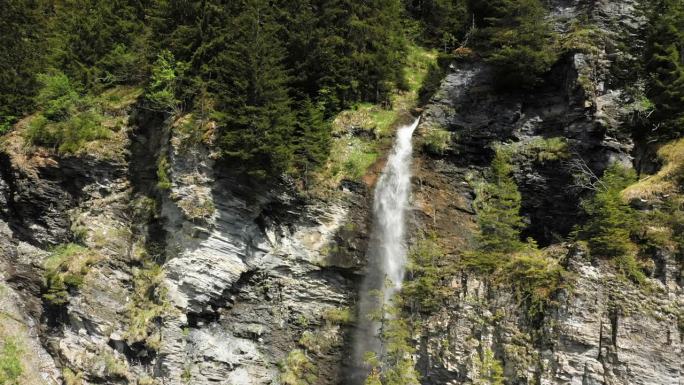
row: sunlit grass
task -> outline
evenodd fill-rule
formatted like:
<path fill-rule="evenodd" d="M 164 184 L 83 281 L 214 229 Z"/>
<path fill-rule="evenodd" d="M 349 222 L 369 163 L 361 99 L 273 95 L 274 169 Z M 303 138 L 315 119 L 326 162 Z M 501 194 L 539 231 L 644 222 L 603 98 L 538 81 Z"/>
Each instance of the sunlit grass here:
<path fill-rule="evenodd" d="M 628 200 L 639 198 L 646 199 L 678 192 L 679 188 L 684 177 L 684 138 L 670 142 L 658 150 L 658 155 L 664 164 L 660 171 L 654 175 L 647 176 L 636 183 L 628 187 L 622 192 L 622 196 Z"/>
<path fill-rule="evenodd" d="M 406 64 L 404 70 L 406 90 L 395 89 L 390 96 L 391 106 L 386 106 L 369 103 L 358 103 L 354 107 L 339 113 L 333 121 L 332 130 L 334 137 L 330 157 L 327 163 L 318 173 L 316 177 L 318 184 L 331 188 L 338 186 L 342 180 L 360 180 L 372 165 L 377 162 L 384 150 L 392 140 L 394 130 L 410 111 L 418 105 L 418 93 L 426 77 L 430 67 L 436 63 L 437 57 L 437 52 L 433 50 L 427 50 L 414 44 L 410 44 L 407 49 Z"/>

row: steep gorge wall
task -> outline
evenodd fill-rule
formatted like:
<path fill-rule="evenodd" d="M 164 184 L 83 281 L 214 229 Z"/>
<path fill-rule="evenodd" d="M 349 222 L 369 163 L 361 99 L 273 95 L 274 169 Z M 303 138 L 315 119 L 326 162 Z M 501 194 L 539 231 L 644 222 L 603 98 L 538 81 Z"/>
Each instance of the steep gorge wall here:
<path fill-rule="evenodd" d="M 507 384 L 681 384 L 684 378 L 681 312 L 684 302 L 679 263 L 675 255 L 654 255 L 665 267 L 649 279 L 654 288 L 646 291 L 619 277 L 611 263 L 590 258 L 584 246 L 563 241 L 575 224 L 581 223 L 579 200 L 588 193 L 575 185 L 573 158 L 600 175 L 611 161 L 631 165 L 634 145 L 630 137 L 630 123 L 638 108 L 625 88 L 635 86 L 620 68 L 633 59 L 623 42 L 634 38 L 644 20 L 639 15 L 635 1 L 553 1 L 552 18 L 562 37 L 572 21 L 584 15 L 603 32 L 605 40 L 595 42 L 600 50 L 596 54 L 572 53 L 562 58 L 540 86 L 528 92 L 499 91 L 494 86 L 490 68 L 485 63 L 456 62 L 424 112 L 419 131 L 423 141 L 436 128 L 450 131 L 449 145 L 441 155 L 425 150 L 415 168 L 413 239 L 435 231 L 447 255 L 457 259 L 473 244 L 475 224 L 472 181 L 482 176 L 493 156 L 493 144 L 501 142 L 511 155 L 515 178 L 522 195 L 522 212 L 528 225 L 524 235 L 533 237 L 542 245 L 555 244 L 543 252 L 553 255 L 572 275 L 571 287 L 561 292 L 539 320 L 513 294 L 510 288 L 523 283 L 509 282 L 502 285 L 485 276 L 463 272 L 450 283 L 451 294 L 447 306 L 431 314 L 422 314 L 420 328 L 413 333 L 417 347 L 417 368 L 422 374 L 422 384 L 477 384 L 495 380 L 488 376 L 500 365 Z M 569 150 L 569 157 L 541 154 L 534 143 L 548 138 L 561 138 Z M 630 42 L 638 47 L 638 39 Z"/>
<path fill-rule="evenodd" d="M 21 126 L 4 141 L 2 163 L 2 279 L 3 338 L 16 339 L 21 349 L 24 384 L 184 384 L 189 383 L 264 384 L 277 382 L 281 375 L 305 369 L 320 375 L 320 383 L 339 383 L 344 373 L 350 318 L 358 275 L 363 264 L 368 206 L 368 189 L 362 185 L 345 188 L 324 198 L 304 197 L 289 185 L 265 185 L 237 178 L 225 164 L 216 168 L 210 129 L 203 138 L 189 137 L 182 118 L 174 123 L 132 105 L 123 111 L 128 123 L 116 137 L 103 144 L 107 151 L 93 151 L 94 155 L 62 156 L 48 150 L 28 148 L 23 140 Z M 56 288 L 45 279 L 52 273 L 71 280 L 64 289 L 65 302 L 56 303 L 44 297 Z M 82 243 L 66 262 L 52 267 L 62 244 Z"/>

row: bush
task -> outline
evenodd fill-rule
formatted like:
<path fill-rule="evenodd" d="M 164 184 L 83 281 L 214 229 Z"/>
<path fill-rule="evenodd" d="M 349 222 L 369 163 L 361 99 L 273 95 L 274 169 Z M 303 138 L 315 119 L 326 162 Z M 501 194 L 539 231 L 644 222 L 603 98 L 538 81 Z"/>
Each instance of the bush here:
<path fill-rule="evenodd" d="M 325 311 L 323 315 L 323 319 L 331 324 L 336 325 L 348 325 L 354 322 L 354 317 L 351 309 L 347 308 L 332 308 Z"/>
<path fill-rule="evenodd" d="M 172 183 L 169 174 L 169 170 L 170 166 L 168 161 L 168 157 L 164 154 L 159 157 L 157 164 L 157 187 L 161 190 L 167 190 L 172 187 Z"/>
<path fill-rule="evenodd" d="M 38 105 L 42 108 L 44 116 L 50 120 L 57 121 L 67 118 L 71 113 L 75 112 L 77 106 L 81 100 L 80 96 L 74 85 L 64 73 L 58 72 L 50 74 L 38 74 L 38 80 L 41 87 L 36 98 Z"/>
<path fill-rule="evenodd" d="M 497 145 L 496 150 L 503 153 L 506 157 L 524 156 L 542 164 L 548 162 L 565 159 L 570 156 L 566 139 L 559 137 L 547 138 L 536 137 L 530 140 L 512 143 L 505 145 Z"/>
<path fill-rule="evenodd" d="M 503 277 L 506 283 L 510 283 L 513 287 L 518 300 L 519 301 L 526 304 L 529 316 L 533 319 L 544 314 L 545 308 L 552 295 L 563 286 L 567 274 L 564 268 L 559 264 L 557 260 L 544 255 L 540 252 L 531 250 L 529 252 L 516 255 L 503 267 Z"/>
<path fill-rule="evenodd" d="M 511 175 L 512 171 L 508 155 L 498 150 L 491 164 L 491 174 L 489 181 L 481 183 L 476 186 L 476 196 L 475 205 L 480 232 L 477 238 L 477 250 L 471 261 L 479 265 L 486 270 L 493 268 L 497 263 L 497 259 L 524 249 L 525 243 L 520 241 L 520 232 L 523 227 L 522 217 L 520 216 L 521 196 L 517 186 Z"/>
<path fill-rule="evenodd" d="M 449 147 L 451 140 L 451 132 L 439 127 L 429 127 L 426 133 L 423 137 L 422 143 L 424 150 L 430 154 L 437 155 L 441 155 L 445 153 Z"/>
<path fill-rule="evenodd" d="M 318 371 L 315 365 L 311 361 L 304 351 L 296 349 L 289 353 L 285 361 L 281 366 L 281 376 L 280 380 L 283 385 L 306 385 L 315 384 L 317 380 Z"/>
<path fill-rule="evenodd" d="M 91 111 L 87 111 L 82 113 L 71 116 L 65 121 L 55 122 L 49 121 L 45 116 L 41 115 L 36 116 L 29 124 L 26 134 L 26 139 L 35 145 L 55 148 L 61 153 L 76 153 L 83 149 L 86 143 L 96 140 L 111 138 L 111 131 L 102 125 L 103 116 Z"/>
<path fill-rule="evenodd" d="M 402 292 L 402 296 L 411 309 L 427 313 L 435 312 L 441 307 L 451 294 L 451 290 L 443 284 L 448 280 L 451 271 L 444 266 L 444 253 L 437 241 L 436 237 L 432 236 L 421 240 L 409 250 L 409 263 L 407 267 L 408 278 L 403 286 Z"/>
<path fill-rule="evenodd" d="M 621 274 L 633 282 L 640 285 L 644 285 L 646 282 L 646 276 L 643 270 L 643 267 L 632 254 L 626 254 L 618 256 L 614 260 L 615 266 Z"/>
<path fill-rule="evenodd" d="M 103 126 L 104 117 L 90 98 L 80 96 L 71 82 L 63 73 L 55 73 L 50 75 L 39 75 L 42 86 L 36 99 L 43 110 L 31 120 L 25 133 L 26 140 L 32 144 L 54 148 L 63 153 L 77 153 L 89 142 L 102 139 L 107 139 L 111 137 L 111 130 Z"/>
<path fill-rule="evenodd" d="M 180 106 L 180 100 L 177 99 L 178 90 L 182 76 L 188 68 L 187 64 L 182 62 L 176 61 L 172 53 L 168 50 L 164 50 L 158 55 L 156 60 L 152 67 L 151 79 L 145 97 L 150 104 L 150 107 L 156 110 L 172 113 L 178 113 Z"/>

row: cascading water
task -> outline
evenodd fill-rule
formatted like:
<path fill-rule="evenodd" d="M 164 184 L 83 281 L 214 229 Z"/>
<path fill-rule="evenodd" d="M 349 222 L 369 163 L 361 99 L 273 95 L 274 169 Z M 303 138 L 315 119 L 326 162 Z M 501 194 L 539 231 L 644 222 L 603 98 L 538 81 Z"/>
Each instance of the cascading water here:
<path fill-rule="evenodd" d="M 377 317 L 386 317 L 384 306 L 390 302 L 394 294 L 401 288 L 406 260 L 405 231 L 405 215 L 408 204 L 411 181 L 412 135 L 420 120 L 416 119 L 412 124 L 403 126 L 398 129 L 395 143 L 384 170 L 377 184 L 374 195 L 373 220 L 374 225 L 368 252 L 368 270 L 361 287 L 358 310 L 358 328 L 354 339 L 353 354 L 355 368 L 352 383 L 362 383 L 366 373 L 364 366 L 364 357 L 367 352 L 373 352 L 381 357 L 382 343 L 378 335 L 381 325 Z"/>

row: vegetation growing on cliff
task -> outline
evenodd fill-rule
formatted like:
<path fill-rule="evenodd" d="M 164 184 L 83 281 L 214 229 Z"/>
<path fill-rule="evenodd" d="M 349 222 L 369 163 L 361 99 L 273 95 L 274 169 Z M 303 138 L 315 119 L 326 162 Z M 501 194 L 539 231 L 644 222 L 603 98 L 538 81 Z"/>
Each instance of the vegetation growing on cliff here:
<path fill-rule="evenodd" d="M 71 243 L 58 246 L 54 249 L 49 258 L 45 260 L 44 267 L 46 271 L 45 276 L 45 292 L 42 297 L 51 304 L 60 306 L 67 303 L 69 296 L 69 290 L 74 290 L 79 288 L 83 284 L 85 276 L 88 272 L 90 266 L 99 260 L 100 256 L 95 252 L 85 247 Z"/>
<path fill-rule="evenodd" d="M 19 380 L 23 372 L 23 369 L 20 357 L 22 350 L 15 340 L 11 338 L 5 338 L 0 343 L 1 344 L 0 351 L 0 384 L 11 385 L 20 385 Z"/>
<path fill-rule="evenodd" d="M 559 257 L 550 250 L 538 250 L 533 240 L 521 241 L 521 231 L 524 225 L 520 214 L 521 202 L 520 193 L 512 176 L 512 166 L 509 162 L 512 153 L 509 149 L 499 145 L 491 165 L 491 174 L 487 180 L 479 182 L 476 188 L 476 200 L 475 204 L 479 229 L 474 250 L 465 253 L 460 264 L 464 269 L 487 275 L 493 284 L 511 287 L 516 298 L 527 310 L 529 318 L 536 321 L 543 315 L 546 307 L 552 300 L 557 290 L 565 286 L 567 281 L 567 273 L 559 262 Z"/>
<path fill-rule="evenodd" d="M 636 180 L 634 171 L 614 162 L 606 171 L 597 186 L 597 190 L 593 196 L 582 203 L 582 207 L 587 215 L 588 219 L 577 235 L 582 239 L 588 240 L 592 253 L 602 257 L 616 257 L 629 254 L 633 254 L 636 250 L 630 236 L 634 232 L 636 225 L 636 213 L 627 203 L 622 200 L 621 191 Z"/>
<path fill-rule="evenodd" d="M 663 138 L 674 138 L 684 133 L 684 4 L 677 0 L 662 0 L 654 2 L 650 11 L 649 31 L 645 56 L 648 85 L 647 94 L 655 106 L 654 114 L 651 118 L 654 126 L 652 135 Z"/>
<path fill-rule="evenodd" d="M 497 85 L 504 87 L 527 88 L 535 86 L 540 80 L 540 76 L 548 72 L 557 59 L 556 36 L 546 18 L 547 12 L 546 8 L 540 0 L 494 0 L 492 1 L 470 1 L 470 6 L 479 27 L 478 36 L 475 44 L 483 51 L 485 60 L 494 65 L 497 70 Z"/>

